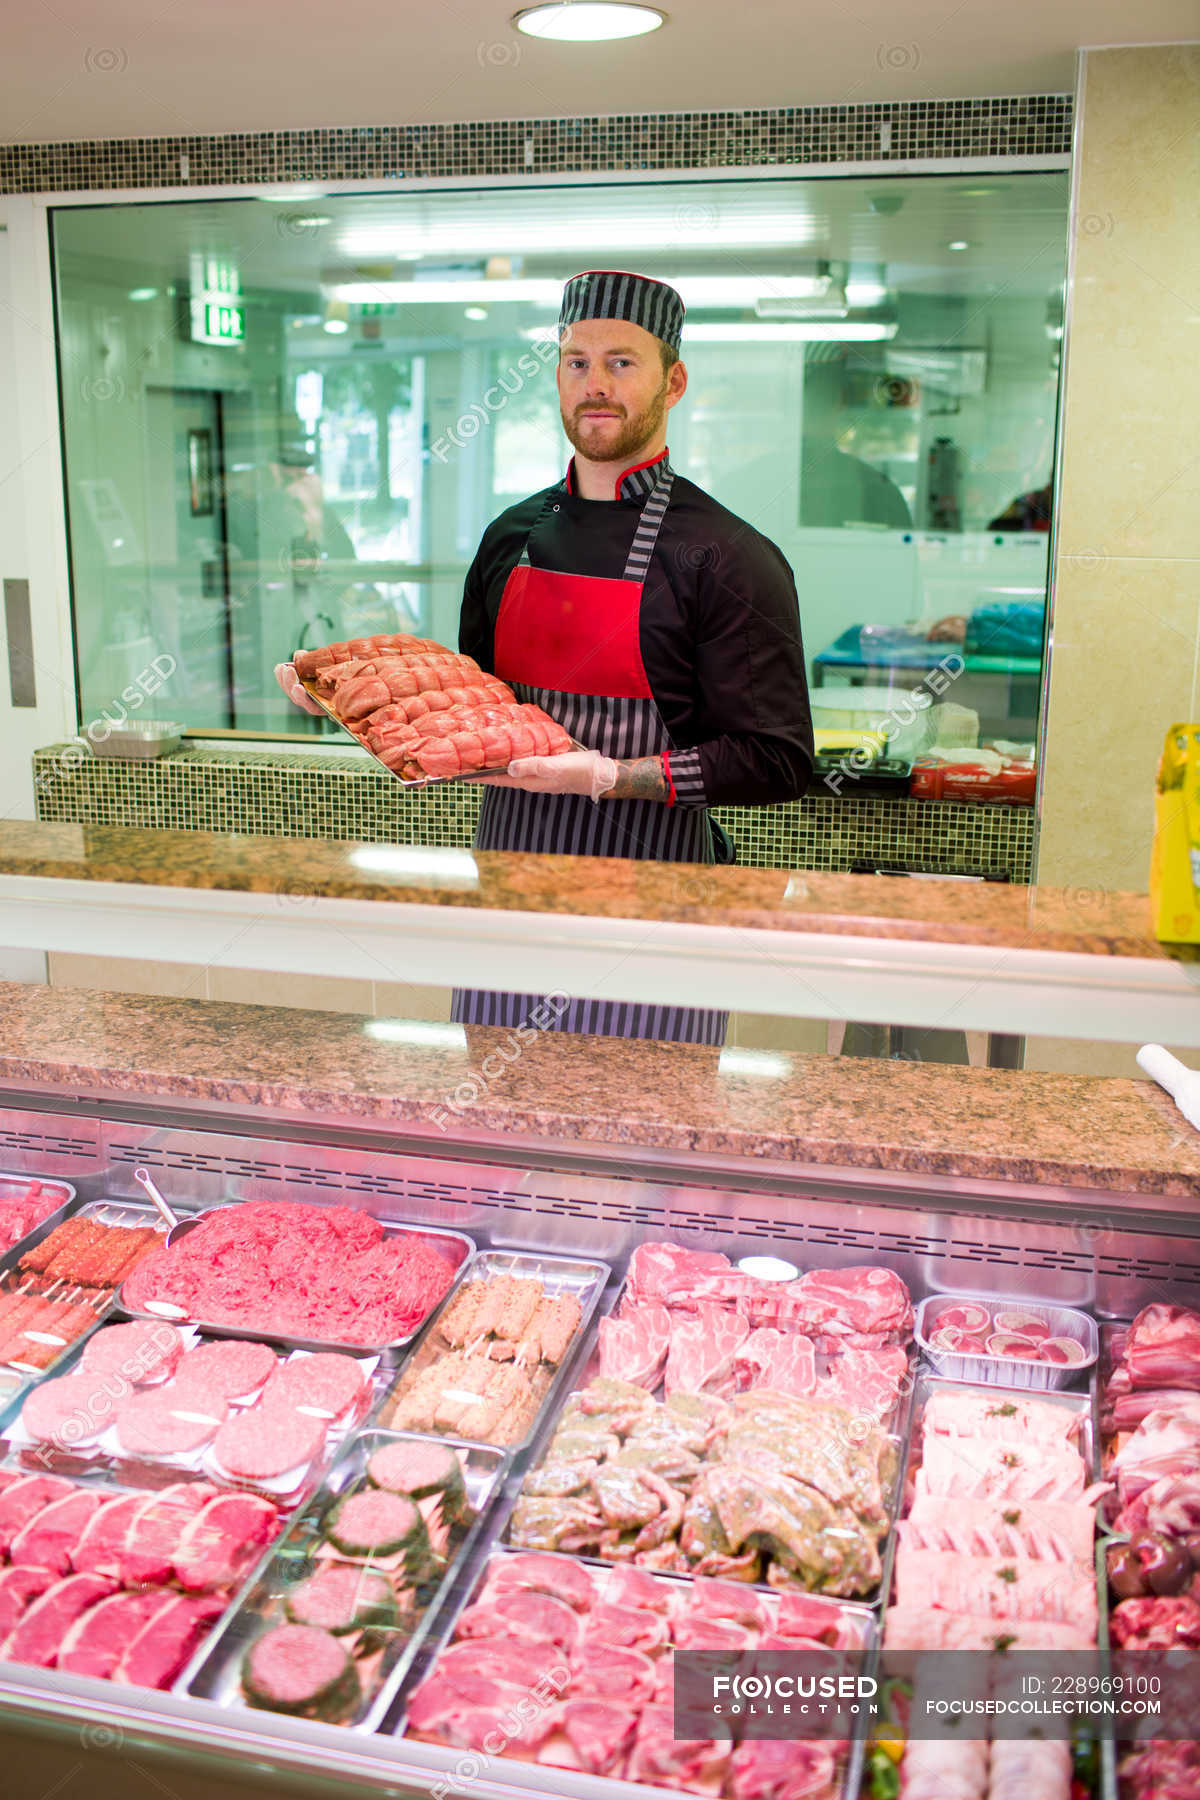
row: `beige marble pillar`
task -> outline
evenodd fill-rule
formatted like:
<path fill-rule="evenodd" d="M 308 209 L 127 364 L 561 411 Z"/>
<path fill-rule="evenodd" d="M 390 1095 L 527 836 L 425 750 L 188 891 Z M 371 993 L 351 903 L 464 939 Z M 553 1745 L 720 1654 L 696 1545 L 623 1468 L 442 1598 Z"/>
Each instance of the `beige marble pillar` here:
<path fill-rule="evenodd" d="M 1081 58 L 1073 197 L 1070 319 L 1064 389 L 1053 620 L 1037 880 L 1079 890 L 1081 909 L 1094 889 L 1146 890 L 1152 834 L 1154 775 L 1165 731 L 1171 722 L 1200 715 L 1200 43 L 1084 51 Z M 1029 1040 L 1026 1065 L 1134 1074 L 1131 1051 Z"/>

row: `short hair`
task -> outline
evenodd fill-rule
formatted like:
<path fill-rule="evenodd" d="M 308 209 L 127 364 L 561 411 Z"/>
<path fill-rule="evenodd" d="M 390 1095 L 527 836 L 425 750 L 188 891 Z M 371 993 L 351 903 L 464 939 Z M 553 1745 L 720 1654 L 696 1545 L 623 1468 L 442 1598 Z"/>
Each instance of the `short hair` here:
<path fill-rule="evenodd" d="M 680 359 L 678 351 L 672 346 L 660 338 L 658 342 L 660 352 L 663 374 L 668 376 L 671 369 Z"/>

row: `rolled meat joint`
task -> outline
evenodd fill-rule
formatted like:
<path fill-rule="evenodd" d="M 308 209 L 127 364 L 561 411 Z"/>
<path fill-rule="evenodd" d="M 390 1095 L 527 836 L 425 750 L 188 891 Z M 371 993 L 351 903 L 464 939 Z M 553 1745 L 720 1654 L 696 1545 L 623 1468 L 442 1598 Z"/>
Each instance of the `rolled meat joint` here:
<path fill-rule="evenodd" d="M 337 690 L 335 708 L 339 717 L 348 723 L 354 723 L 393 701 L 433 690 L 473 685 L 473 678 L 480 673 L 475 665 L 463 658 L 446 658 L 438 660 L 398 659 L 382 668 L 379 673 L 354 679 Z"/>
<path fill-rule="evenodd" d="M 310 650 L 298 651 L 293 659 L 297 674 L 302 681 L 314 679 L 319 671 L 335 664 L 373 657 L 380 650 L 388 650 L 405 656 L 423 652 L 446 653 L 444 647 L 432 641 L 401 633 L 397 634 L 382 634 L 336 643 Z"/>
<path fill-rule="evenodd" d="M 448 651 L 438 654 L 423 654 L 419 656 L 402 656 L 382 650 L 373 657 L 356 659 L 346 663 L 332 665 L 318 672 L 315 681 L 319 694 L 333 704 L 338 693 L 352 681 L 372 675 L 382 676 L 396 667 L 415 669 L 452 662 L 460 668 L 467 668 L 476 674 L 481 674 L 477 663 L 469 657 L 456 655 Z"/>

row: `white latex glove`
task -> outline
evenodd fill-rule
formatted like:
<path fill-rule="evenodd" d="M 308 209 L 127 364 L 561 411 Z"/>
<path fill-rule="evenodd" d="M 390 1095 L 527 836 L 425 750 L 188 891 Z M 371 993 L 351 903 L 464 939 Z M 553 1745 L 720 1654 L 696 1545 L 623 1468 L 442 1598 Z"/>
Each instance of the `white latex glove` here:
<path fill-rule="evenodd" d="M 515 759 L 505 773 L 483 778 L 491 785 L 518 788 L 535 793 L 580 795 L 597 801 L 616 785 L 618 772 L 616 761 L 595 751 L 581 750 L 550 756 L 531 756 Z"/>
<path fill-rule="evenodd" d="M 323 709 L 308 694 L 302 686 L 292 662 L 276 664 L 274 671 L 276 679 L 283 691 L 293 703 L 310 714 L 320 715 Z"/>

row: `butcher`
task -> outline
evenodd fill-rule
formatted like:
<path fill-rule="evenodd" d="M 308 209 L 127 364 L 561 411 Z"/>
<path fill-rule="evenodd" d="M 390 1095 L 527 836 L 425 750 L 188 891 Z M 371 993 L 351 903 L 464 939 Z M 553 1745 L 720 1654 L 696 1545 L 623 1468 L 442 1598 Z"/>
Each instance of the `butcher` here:
<path fill-rule="evenodd" d="M 687 370 L 680 356 L 684 309 L 679 293 L 662 281 L 620 270 L 576 274 L 565 286 L 560 315 L 557 381 L 563 428 L 574 452 L 562 480 L 505 510 L 486 530 L 465 581 L 458 647 L 560 722 L 582 748 L 556 756 L 521 758 L 488 781 L 475 840 L 477 849 L 629 858 L 700 864 L 718 861 L 708 807 L 777 805 L 803 795 L 812 772 L 813 739 L 796 588 L 790 567 L 776 545 L 671 467 L 666 418 L 687 392 Z M 726 1013 L 625 1001 L 576 999 L 562 1007 L 551 1029 L 719 1045 L 725 1039 Z M 457 991 L 451 1015 L 460 1022 L 513 1028 L 546 1011 L 542 994 Z"/>

